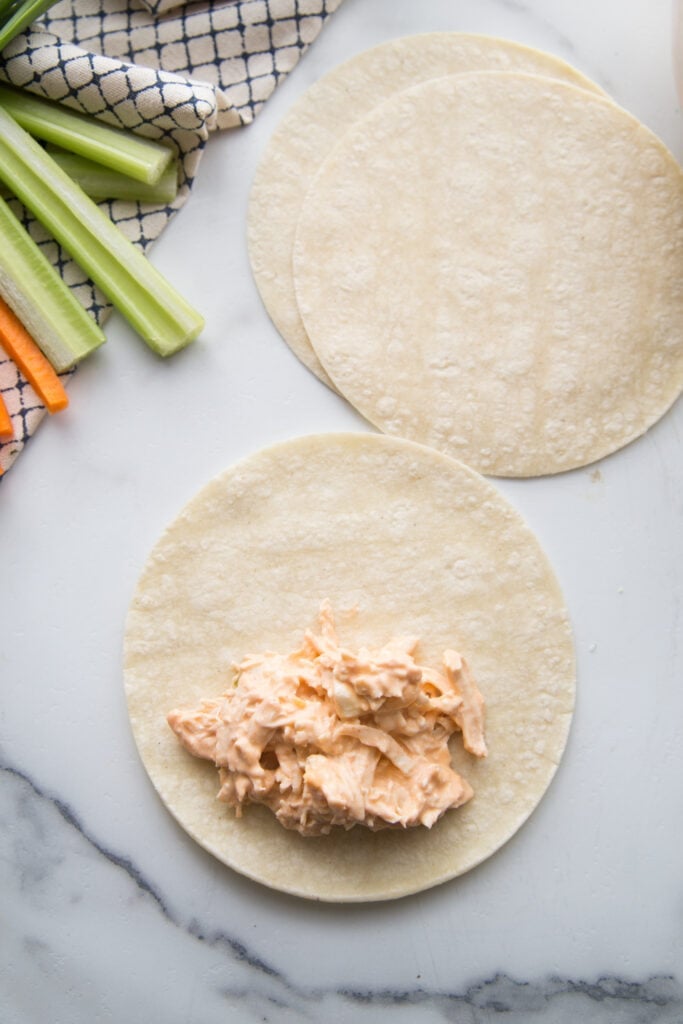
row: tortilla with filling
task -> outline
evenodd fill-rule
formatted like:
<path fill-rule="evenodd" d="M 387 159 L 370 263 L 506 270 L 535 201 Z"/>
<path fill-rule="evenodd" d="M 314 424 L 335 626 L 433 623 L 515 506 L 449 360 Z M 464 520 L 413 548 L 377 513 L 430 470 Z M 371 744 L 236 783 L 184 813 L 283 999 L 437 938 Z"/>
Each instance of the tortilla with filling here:
<path fill-rule="evenodd" d="M 567 84 L 521 73 L 482 72 L 433 80 L 392 97 L 351 128 L 324 163 L 307 193 L 298 227 L 293 266 L 299 307 L 311 342 L 339 391 L 378 429 L 435 447 L 492 476 L 531 476 L 561 472 L 599 460 L 641 435 L 668 410 L 683 386 L 683 172 L 661 141 L 627 112 L 607 100 Z"/>
<path fill-rule="evenodd" d="M 130 607 L 125 634 L 125 686 L 133 732 L 147 772 L 170 812 L 200 845 L 237 871 L 275 889 L 328 901 L 383 900 L 422 890 L 465 872 L 495 852 L 521 826 L 544 794 L 564 750 L 574 701 L 574 655 L 568 616 L 556 579 L 532 532 L 492 485 L 470 469 L 419 444 L 361 433 L 310 436 L 267 448 L 232 467 L 205 486 L 164 533 L 149 557 Z M 451 646 L 467 657 L 487 703 L 487 758 L 481 761 L 453 743 L 453 764 L 474 788 L 474 799 L 432 827 L 372 832 L 361 827 L 314 839 L 283 829 L 266 807 L 247 807 L 241 820 L 217 798 L 216 769 L 185 752 L 165 721 L 168 710 L 219 692 L 231 681 L 231 665 L 249 653 L 297 648 L 303 630 L 315 625 L 320 602 L 327 597 L 335 607 L 338 627 L 348 646 L 381 644 L 394 635 L 420 636 L 420 659 L 438 667 L 443 651 Z"/>
<path fill-rule="evenodd" d="M 248 219 L 248 246 L 254 277 L 265 307 L 281 335 L 301 361 L 325 383 L 334 387 L 312 347 L 298 311 L 291 262 L 297 221 L 307 188 L 326 156 L 347 129 L 388 96 L 423 81 L 445 75 L 480 70 L 520 70 L 560 79 L 597 93 L 600 88 L 558 57 L 506 40 L 473 34 L 438 32 L 398 38 L 358 54 L 326 74 L 295 103 L 273 135 L 257 169 L 250 196 Z"/>

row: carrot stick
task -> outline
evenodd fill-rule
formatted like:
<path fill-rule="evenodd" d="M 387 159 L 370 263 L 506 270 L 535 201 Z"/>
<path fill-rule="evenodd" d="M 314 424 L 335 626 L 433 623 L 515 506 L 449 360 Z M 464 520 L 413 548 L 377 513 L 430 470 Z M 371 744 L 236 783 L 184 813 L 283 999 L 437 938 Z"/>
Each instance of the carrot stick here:
<path fill-rule="evenodd" d="M 68 396 L 58 376 L 49 362 L 40 350 L 27 330 L 8 305 L 0 297 L 0 342 L 6 353 L 13 361 L 33 387 L 39 397 L 50 413 L 54 413 L 68 406 Z"/>
<path fill-rule="evenodd" d="M 0 439 L 4 440 L 8 440 L 14 437 L 14 430 L 13 425 L 5 404 L 1 396 L 0 397 Z"/>

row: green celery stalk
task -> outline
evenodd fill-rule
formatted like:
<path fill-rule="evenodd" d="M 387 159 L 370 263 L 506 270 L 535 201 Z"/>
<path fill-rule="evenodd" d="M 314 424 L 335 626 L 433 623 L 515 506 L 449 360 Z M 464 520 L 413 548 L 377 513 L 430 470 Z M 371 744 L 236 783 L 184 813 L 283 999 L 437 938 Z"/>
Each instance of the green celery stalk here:
<path fill-rule="evenodd" d="M 105 335 L 81 304 L 14 215 L 4 200 L 0 199 L 0 294 L 24 325 L 53 367 L 59 372 L 67 371 L 105 341 Z"/>
<path fill-rule="evenodd" d="M 8 19 L 3 18 L 0 30 L 0 52 L 11 42 L 11 40 L 21 32 L 57 1 L 55 0 L 27 0 L 11 9 Z"/>
<path fill-rule="evenodd" d="M 178 166 L 175 160 L 170 163 L 156 184 L 151 185 L 138 181 L 79 155 L 49 146 L 46 149 L 54 161 L 94 200 L 124 200 L 155 204 L 169 204 L 176 198 L 178 190 Z"/>
<path fill-rule="evenodd" d="M 70 109 L 61 104 L 0 85 L 0 104 L 31 135 L 87 158 L 137 180 L 150 184 L 157 183 L 174 159 L 173 151 L 157 141 L 143 138 L 129 131 L 107 125 L 93 117 Z"/>
<path fill-rule="evenodd" d="M 19 0 L 0 0 L 0 25 L 6 22 L 19 5 Z"/>
<path fill-rule="evenodd" d="M 182 348 L 196 338 L 204 326 L 203 318 L 169 283 L 164 277 L 63 170 L 55 164 L 49 154 L 0 107 L 0 178 L 85 271 L 149 346 L 160 355 L 167 356 Z"/>

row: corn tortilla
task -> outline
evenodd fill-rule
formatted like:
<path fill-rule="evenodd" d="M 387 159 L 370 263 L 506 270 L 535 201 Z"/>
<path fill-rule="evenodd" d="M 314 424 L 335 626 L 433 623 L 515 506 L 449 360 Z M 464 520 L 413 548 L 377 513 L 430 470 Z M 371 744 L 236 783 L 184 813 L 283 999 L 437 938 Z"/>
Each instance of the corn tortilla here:
<path fill-rule="evenodd" d="M 461 874 L 490 856 L 520 827 L 544 794 L 564 750 L 574 703 L 574 653 L 567 611 L 553 571 L 532 532 L 492 485 L 471 469 L 421 445 L 378 434 L 320 434 L 278 444 L 243 460 L 207 484 L 168 527 L 148 557 L 130 607 L 125 630 L 125 685 L 132 729 L 145 768 L 169 811 L 199 844 L 233 869 L 270 887 L 307 898 L 331 901 L 384 900 L 419 891 Z M 313 839 L 285 830 L 264 807 L 248 807 L 241 819 L 216 799 L 218 776 L 214 767 L 185 753 L 165 721 L 166 712 L 176 706 L 223 692 L 232 664 L 248 653 L 296 648 L 305 629 L 314 625 L 322 598 L 332 601 L 342 642 L 375 644 L 399 633 L 420 636 L 420 660 L 438 667 L 444 649 L 454 647 L 467 656 L 487 702 L 488 758 L 482 763 L 453 744 L 454 765 L 474 786 L 474 800 L 443 818 L 434 828 L 372 832 L 362 828 Z"/>
<path fill-rule="evenodd" d="M 297 220 L 306 191 L 318 168 L 347 128 L 390 95 L 424 80 L 457 73 L 487 69 L 498 70 L 518 69 L 564 80 L 591 91 L 601 91 L 596 85 L 561 59 L 515 42 L 475 34 L 438 32 L 398 38 L 358 54 L 323 76 L 296 102 L 275 131 L 259 163 L 251 191 L 248 215 L 248 246 L 254 278 L 267 311 L 281 335 L 301 361 L 325 383 L 333 386 L 309 341 L 297 307 L 291 263 Z"/>
<path fill-rule="evenodd" d="M 637 438 L 664 414 L 683 389 L 683 171 L 661 141 L 617 104 L 569 84 L 525 73 L 492 71 L 431 80 L 390 98 L 349 129 L 319 170 L 303 203 L 294 251 L 295 284 L 300 311 L 311 343 L 338 390 L 378 429 L 436 447 L 491 476 L 533 476 L 564 471 L 596 461 Z"/>

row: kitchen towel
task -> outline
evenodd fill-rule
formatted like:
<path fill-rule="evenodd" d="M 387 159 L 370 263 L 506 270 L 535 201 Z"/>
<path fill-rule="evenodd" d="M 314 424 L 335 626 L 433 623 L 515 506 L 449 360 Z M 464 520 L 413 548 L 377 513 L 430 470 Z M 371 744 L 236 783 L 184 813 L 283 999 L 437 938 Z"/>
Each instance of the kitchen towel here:
<path fill-rule="evenodd" d="M 145 252 L 188 198 L 203 150 L 211 132 L 250 124 L 279 83 L 293 68 L 342 0 L 229 0 L 180 6 L 179 0 L 142 0 L 133 8 L 127 0 L 60 0 L 41 20 L 7 46 L 0 57 L 0 80 L 97 116 L 105 122 L 171 143 L 182 160 L 178 198 L 167 207 L 117 201 L 100 204 L 129 238 Z M 0 392 L 14 423 L 15 437 L 0 446 L 0 470 L 7 471 L 47 413 L 33 391 L 0 348 Z M 112 308 L 85 275 L 33 218 L 15 201 L 12 208 L 88 310 L 102 324 Z"/>

